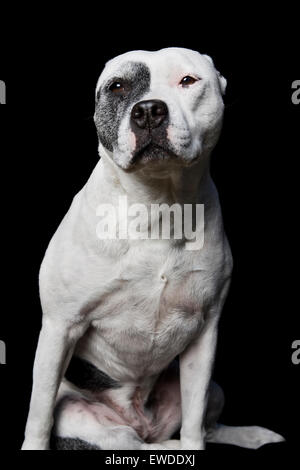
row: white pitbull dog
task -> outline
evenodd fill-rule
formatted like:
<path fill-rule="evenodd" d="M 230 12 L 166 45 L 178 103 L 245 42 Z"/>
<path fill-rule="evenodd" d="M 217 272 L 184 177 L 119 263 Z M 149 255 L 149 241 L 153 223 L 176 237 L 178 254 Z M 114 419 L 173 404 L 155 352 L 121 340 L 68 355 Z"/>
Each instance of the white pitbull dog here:
<path fill-rule="evenodd" d="M 110 450 L 133 449 L 204 449 L 207 441 L 256 448 L 266 443 L 283 441 L 281 436 L 261 427 L 233 427 L 216 424 L 223 405 L 222 389 L 210 381 L 216 346 L 218 322 L 230 282 L 232 263 L 231 252 L 224 232 L 218 194 L 209 173 L 209 156 L 220 135 L 224 107 L 222 98 L 227 82 L 216 70 L 210 57 L 188 49 L 169 48 L 155 52 L 135 51 L 124 54 L 108 62 L 97 83 L 95 120 L 99 141 L 100 160 L 83 189 L 76 195 L 68 212 L 49 244 L 40 272 L 40 292 L 43 311 L 43 320 L 34 366 L 32 395 L 23 449 L 105 449 Z M 96 228 L 99 221 L 99 207 L 105 203 L 117 208 L 120 196 L 126 196 L 127 206 L 138 203 L 150 210 L 151 204 L 204 205 L 205 221 L 204 243 L 200 250 L 190 249 L 187 237 L 147 238 L 117 237 L 113 239 L 99 239 Z M 150 221 L 145 218 L 140 225 L 141 233 L 150 233 Z M 122 217 L 130 217 L 129 212 L 109 221 L 116 226 Z M 161 212 L 152 223 L 160 225 Z M 193 216 L 195 232 L 200 221 Z M 171 438 L 179 430 L 180 440 Z"/>

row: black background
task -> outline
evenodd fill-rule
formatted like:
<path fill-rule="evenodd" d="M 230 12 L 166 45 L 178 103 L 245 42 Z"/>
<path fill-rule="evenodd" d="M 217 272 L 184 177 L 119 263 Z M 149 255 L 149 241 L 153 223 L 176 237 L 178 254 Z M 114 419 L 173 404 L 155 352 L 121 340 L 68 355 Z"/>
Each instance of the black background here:
<path fill-rule="evenodd" d="M 286 17 L 271 10 L 267 16 L 245 10 L 236 10 L 227 20 L 219 10 L 209 14 L 199 10 L 196 16 L 191 5 L 185 5 L 175 19 L 172 8 L 163 18 L 158 6 L 144 11 L 133 21 L 127 21 L 135 7 L 114 4 L 98 12 L 92 11 L 74 20 L 73 11 L 63 16 L 61 12 L 41 11 L 20 29 L 14 25 L 3 32 L 0 77 L 7 85 L 7 104 L 0 107 L 1 127 L 0 150 L 1 154 L 2 282 L 2 304 L 0 322 L 0 338 L 7 343 L 7 366 L 0 365 L 1 394 L 0 411 L 1 450 L 19 450 L 22 441 L 30 395 L 32 366 L 41 320 L 37 281 L 39 266 L 50 238 L 67 210 L 75 193 L 83 186 L 97 161 L 97 139 L 93 119 L 95 85 L 105 62 L 118 54 L 135 49 L 154 50 L 170 46 L 188 47 L 212 56 L 216 66 L 228 80 L 223 133 L 212 157 L 212 173 L 220 194 L 225 224 L 235 263 L 232 285 L 221 320 L 214 378 L 225 389 L 226 403 L 221 422 L 242 425 L 253 424 L 265 426 L 286 436 L 287 443 L 268 447 L 269 453 L 294 448 L 299 440 L 299 379 L 300 367 L 291 363 L 291 343 L 300 337 L 299 320 L 298 251 L 298 200 L 299 117 L 300 107 L 291 103 L 291 83 L 299 77 L 299 52 L 296 45 L 297 15 L 291 10 Z M 209 451 L 219 452 L 222 447 L 210 446 Z"/>

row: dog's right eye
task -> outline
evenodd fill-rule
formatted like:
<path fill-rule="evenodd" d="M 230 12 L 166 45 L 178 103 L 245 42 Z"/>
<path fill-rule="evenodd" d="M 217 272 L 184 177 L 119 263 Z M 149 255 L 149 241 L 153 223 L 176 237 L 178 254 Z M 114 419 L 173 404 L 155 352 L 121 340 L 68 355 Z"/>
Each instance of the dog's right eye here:
<path fill-rule="evenodd" d="M 124 92 L 125 88 L 121 81 L 115 81 L 109 86 L 109 90 L 114 93 L 117 94 Z"/>
<path fill-rule="evenodd" d="M 185 78 L 184 76 L 180 82 L 180 85 L 182 85 L 182 87 L 187 87 L 195 83 L 198 80 L 194 77 L 190 76 L 185 76 Z"/>

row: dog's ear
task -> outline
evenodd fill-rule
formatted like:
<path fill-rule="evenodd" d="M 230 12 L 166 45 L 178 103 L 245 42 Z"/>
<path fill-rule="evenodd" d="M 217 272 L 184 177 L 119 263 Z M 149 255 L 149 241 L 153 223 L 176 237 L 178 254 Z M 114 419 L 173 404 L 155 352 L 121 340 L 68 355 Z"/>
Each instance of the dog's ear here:
<path fill-rule="evenodd" d="M 225 95 L 226 88 L 227 84 L 227 80 L 221 74 L 217 69 L 215 69 L 218 78 L 220 89 L 222 95 Z M 205 54 L 202 56 L 207 60 L 208 60 L 215 68 L 214 63 L 211 57 Z"/>
<path fill-rule="evenodd" d="M 219 82 L 220 88 L 222 95 L 225 95 L 227 84 L 227 80 L 222 76 L 220 72 L 216 70 Z"/>

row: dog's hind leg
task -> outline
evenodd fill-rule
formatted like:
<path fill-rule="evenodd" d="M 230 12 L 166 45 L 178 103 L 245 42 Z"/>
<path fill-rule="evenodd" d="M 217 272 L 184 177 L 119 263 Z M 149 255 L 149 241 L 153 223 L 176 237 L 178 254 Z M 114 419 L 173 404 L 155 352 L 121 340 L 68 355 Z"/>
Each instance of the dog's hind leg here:
<path fill-rule="evenodd" d="M 84 449 L 89 450 L 121 450 L 126 449 L 130 450 L 139 449 L 143 442 L 135 431 L 130 426 L 126 426 L 122 419 L 114 410 L 102 403 L 88 401 L 77 394 L 70 394 L 61 399 L 58 403 L 55 412 L 55 423 L 52 434 L 51 445 L 52 450 L 80 450 Z"/>
<path fill-rule="evenodd" d="M 138 434 L 135 429 L 127 424 L 122 417 L 106 404 L 87 400 L 77 392 L 64 393 L 64 385 L 62 385 L 61 397 L 58 402 L 55 412 L 55 423 L 52 434 L 51 441 L 51 450 L 151 450 L 164 450 L 167 448 L 158 443 L 146 443 Z"/>
<path fill-rule="evenodd" d="M 206 441 L 210 443 L 229 444 L 251 449 L 257 449 L 266 444 L 284 442 L 285 440 L 282 436 L 268 429 L 258 426 L 229 426 L 221 424 L 216 424 L 215 427 L 209 430 L 206 437 Z"/>
<path fill-rule="evenodd" d="M 210 389 L 210 398 L 208 404 L 206 419 L 206 427 L 207 429 L 206 442 L 212 443 L 227 444 L 238 446 L 251 449 L 256 449 L 266 444 L 282 442 L 285 440 L 281 435 L 262 427 L 256 426 L 229 426 L 217 423 L 218 420 L 224 405 L 224 395 L 222 389 L 216 384 L 212 382 Z"/>

